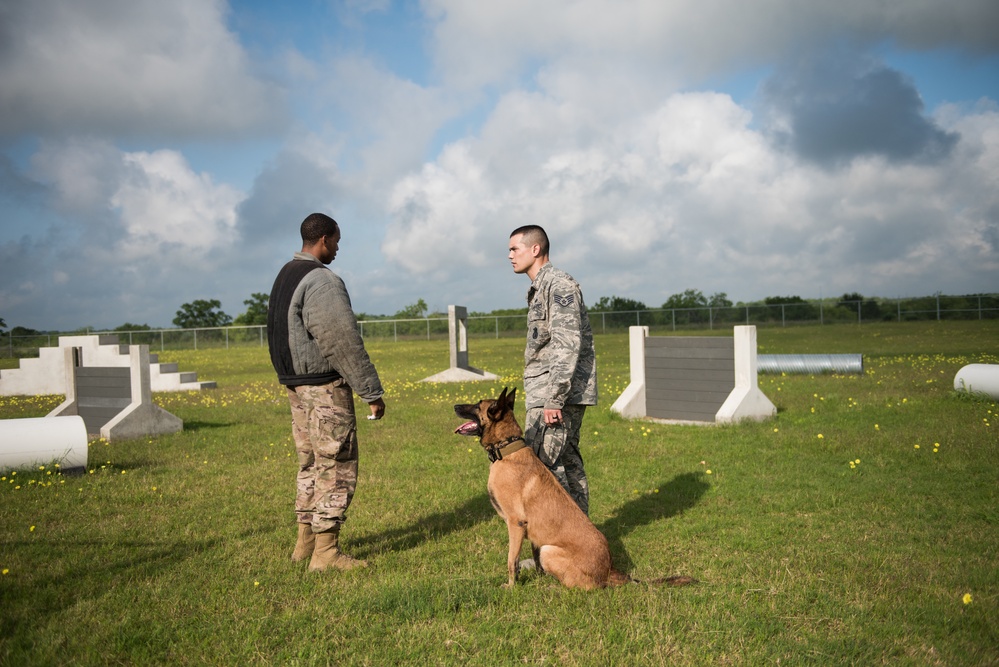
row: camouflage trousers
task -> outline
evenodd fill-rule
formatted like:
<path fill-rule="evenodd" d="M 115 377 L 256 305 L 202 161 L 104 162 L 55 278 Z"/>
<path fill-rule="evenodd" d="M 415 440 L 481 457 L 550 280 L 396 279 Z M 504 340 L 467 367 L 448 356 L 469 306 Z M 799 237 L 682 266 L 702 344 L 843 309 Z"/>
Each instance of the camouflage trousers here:
<path fill-rule="evenodd" d="M 527 409 L 526 417 L 525 440 L 581 509 L 588 514 L 588 484 L 579 448 L 581 427 L 586 405 L 567 405 L 562 408 L 562 423 L 555 426 L 547 426 L 544 421 L 544 409 L 540 407 Z"/>
<path fill-rule="evenodd" d="M 341 379 L 326 385 L 287 387 L 291 407 L 293 434 L 298 460 L 297 486 L 295 508 L 298 523 L 311 524 L 315 533 L 328 532 L 339 527 L 346 519 L 346 513 L 355 492 L 358 469 L 358 446 L 352 389 Z"/>

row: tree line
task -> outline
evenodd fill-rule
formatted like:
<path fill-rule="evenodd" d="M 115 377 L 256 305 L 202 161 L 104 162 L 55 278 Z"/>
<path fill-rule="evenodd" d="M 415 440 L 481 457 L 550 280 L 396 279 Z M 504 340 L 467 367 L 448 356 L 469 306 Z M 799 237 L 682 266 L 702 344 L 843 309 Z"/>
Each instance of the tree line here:
<path fill-rule="evenodd" d="M 767 307 L 792 321 L 819 320 L 820 306 L 799 296 L 770 296 L 760 301 L 733 303 L 723 291 L 707 296 L 699 289 L 687 289 L 671 296 L 659 306 L 652 307 L 641 301 L 621 296 L 602 296 L 587 308 L 592 313 L 623 313 L 641 311 L 673 311 L 673 318 L 678 310 L 684 323 L 696 323 L 705 319 L 703 311 L 719 311 L 718 321 L 725 321 L 724 309 L 731 309 L 730 315 L 736 319 L 740 316 L 736 309 Z M 180 329 L 216 328 L 230 326 L 266 326 L 269 295 L 265 293 L 253 293 L 243 302 L 246 310 L 234 318 L 224 312 L 218 299 L 201 299 L 182 304 L 171 322 Z M 843 314 L 858 317 L 863 321 L 891 320 L 896 318 L 895 310 L 887 307 L 885 301 L 855 292 L 845 294 L 833 300 L 832 308 L 841 310 Z M 375 322 L 382 320 L 409 320 L 447 317 L 447 312 L 432 312 L 422 298 L 390 315 L 376 315 L 360 312 L 355 315 L 360 322 Z M 990 294 L 950 297 L 966 301 L 951 309 L 975 310 L 976 306 L 992 310 L 999 308 L 999 296 Z M 905 300 L 910 310 L 928 312 L 934 310 L 935 295 Z M 470 312 L 470 317 L 496 317 L 525 315 L 527 307 L 510 309 L 499 309 L 488 312 Z M 0 332 L 16 336 L 31 336 L 46 333 L 21 326 L 13 326 L 8 333 L 4 319 L 0 317 Z M 123 332 L 152 330 L 149 325 L 126 322 L 110 331 Z"/>
<path fill-rule="evenodd" d="M 769 296 L 759 301 L 733 303 L 724 291 L 708 295 L 697 289 L 687 289 L 671 296 L 659 306 L 650 306 L 641 301 L 619 296 L 606 296 L 598 298 L 588 309 L 591 313 L 603 313 L 649 311 L 687 311 L 696 319 L 695 311 L 769 307 L 774 313 L 779 308 L 787 319 L 800 321 L 819 320 L 820 306 L 797 295 Z M 210 328 L 230 325 L 266 325 L 268 294 L 255 293 L 243 303 L 248 309 L 234 320 L 220 310 L 219 300 L 197 301 L 182 306 L 173 322 L 179 328 Z M 895 318 L 895 312 L 884 305 L 883 300 L 853 292 L 836 297 L 828 307 L 842 310 L 852 315 L 859 315 L 865 322 Z M 360 312 L 355 314 L 359 321 L 374 322 L 381 320 L 407 320 L 448 317 L 446 312 L 432 312 L 423 298 L 390 315 L 377 315 Z M 489 312 L 470 312 L 470 317 L 497 317 L 523 315 L 527 312 L 527 307 L 493 310 Z M 934 297 L 923 297 L 909 300 L 915 310 L 932 310 Z M 999 308 L 999 298 L 995 295 L 981 295 L 989 301 L 983 307 Z M 978 306 L 969 302 L 963 306 L 972 309 Z M 972 295 L 964 299 L 973 299 L 980 296 Z"/>

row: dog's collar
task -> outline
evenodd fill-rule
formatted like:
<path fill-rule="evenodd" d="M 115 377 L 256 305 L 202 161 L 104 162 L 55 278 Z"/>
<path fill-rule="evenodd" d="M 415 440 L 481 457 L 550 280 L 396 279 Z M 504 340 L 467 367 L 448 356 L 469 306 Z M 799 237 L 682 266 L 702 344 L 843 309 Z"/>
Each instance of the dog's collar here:
<path fill-rule="evenodd" d="M 522 436 L 512 436 L 504 440 L 494 444 L 485 446 L 490 462 L 494 462 L 500 460 L 504 457 L 526 447 L 527 445 Z"/>

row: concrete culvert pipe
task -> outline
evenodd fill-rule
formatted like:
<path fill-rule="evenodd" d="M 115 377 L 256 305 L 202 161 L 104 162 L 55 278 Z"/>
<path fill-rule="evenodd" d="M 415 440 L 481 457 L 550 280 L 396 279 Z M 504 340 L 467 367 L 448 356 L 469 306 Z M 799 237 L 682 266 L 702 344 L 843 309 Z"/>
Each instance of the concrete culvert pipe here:
<path fill-rule="evenodd" d="M 999 364 L 972 364 L 962 367 L 955 376 L 953 389 L 960 391 L 984 394 L 994 399 L 999 399 Z"/>
<path fill-rule="evenodd" d="M 58 464 L 62 472 L 85 469 L 87 465 L 88 447 L 87 431 L 82 417 L 78 416 L 50 417 L 0 420 L 0 471 L 21 470 L 42 465 Z"/>
<path fill-rule="evenodd" d="M 861 354 L 759 354 L 757 360 L 757 372 L 764 373 L 809 374 L 834 373 L 863 373 L 863 358 Z"/>

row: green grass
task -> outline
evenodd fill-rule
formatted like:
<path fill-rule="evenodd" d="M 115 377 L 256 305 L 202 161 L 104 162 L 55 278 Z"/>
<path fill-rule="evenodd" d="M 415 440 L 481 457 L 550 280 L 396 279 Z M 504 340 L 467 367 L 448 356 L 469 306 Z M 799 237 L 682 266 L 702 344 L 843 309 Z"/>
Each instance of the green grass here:
<path fill-rule="evenodd" d="M 999 325 L 993 321 L 759 329 L 761 353 L 864 353 L 864 375 L 760 376 L 761 387 L 780 410 L 774 421 L 712 428 L 623 421 L 608 409 L 628 382 L 627 335 L 597 336 L 601 405 L 588 412 L 582 435 L 594 521 L 609 539 L 616 564 L 640 580 L 682 573 L 702 582 L 679 590 L 643 584 L 589 593 L 564 589 L 550 577 L 527 574 L 515 590 L 504 590 L 506 531 L 485 495 L 488 461 L 473 440 L 456 436 L 452 404 L 497 394 L 503 385 L 520 386 L 521 340 L 471 340 L 471 363 L 501 376 L 500 382 L 432 386 L 418 381 L 447 367 L 446 342 L 374 343 L 369 348 L 388 390 L 386 420 L 360 423 L 361 477 L 343 537 L 347 551 L 372 563 L 366 571 L 314 574 L 288 560 L 295 538 L 292 508 L 295 469 L 288 406 L 261 348 L 166 353 L 160 356 L 219 384 L 213 392 L 155 395 L 157 403 L 186 421 L 183 433 L 114 444 L 92 442 L 88 472 L 71 477 L 50 469 L 5 473 L 0 487 L 0 664 L 356 665 L 416 664 L 701 665 L 984 665 L 999 664 L 999 413 L 996 402 L 952 392 L 953 375 L 966 363 L 999 363 Z M 0 398 L 0 418 L 43 416 L 60 397 Z"/>

